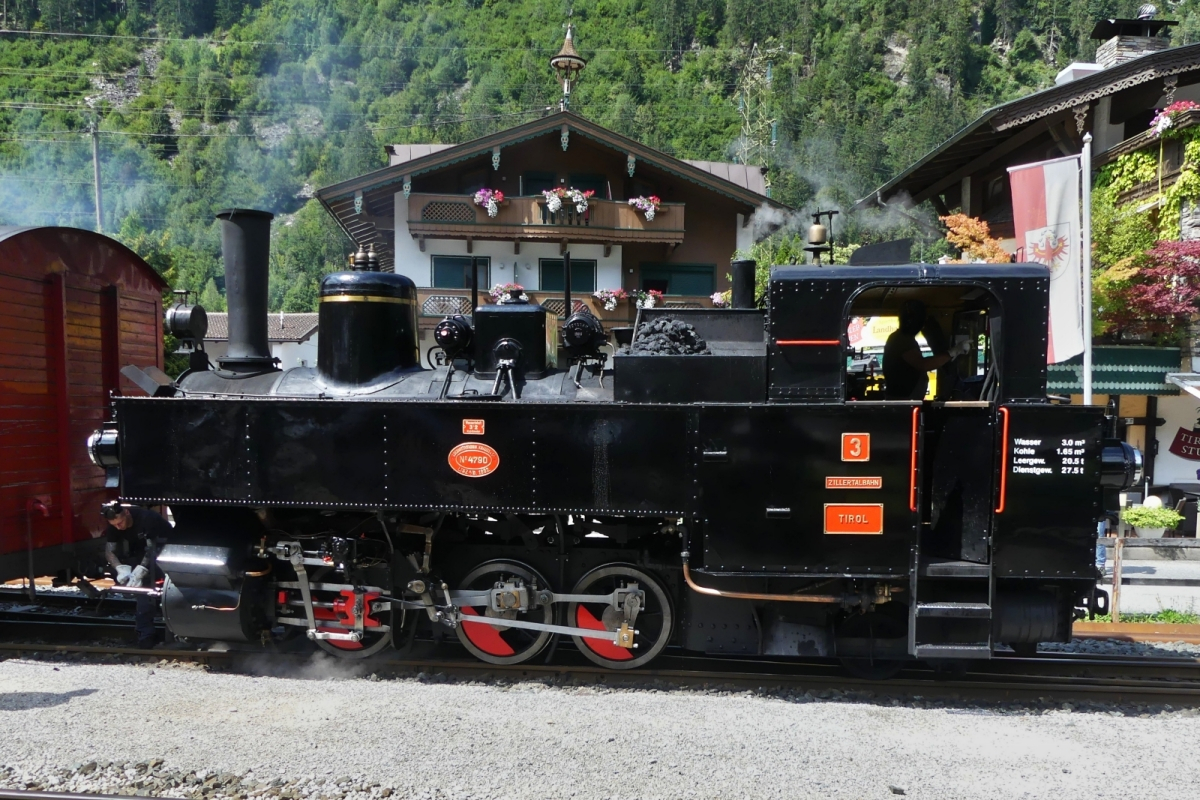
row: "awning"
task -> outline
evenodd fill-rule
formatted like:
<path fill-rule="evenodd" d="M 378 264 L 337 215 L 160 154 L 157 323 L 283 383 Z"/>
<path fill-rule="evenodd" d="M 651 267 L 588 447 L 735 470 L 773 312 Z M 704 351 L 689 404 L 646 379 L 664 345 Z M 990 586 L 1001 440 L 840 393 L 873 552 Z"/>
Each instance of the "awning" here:
<path fill-rule="evenodd" d="M 1195 397 L 1200 398 L 1200 374 L 1194 373 L 1173 373 L 1167 375 L 1168 382 L 1182 389 Z"/>
<path fill-rule="evenodd" d="M 1179 386 L 1167 379 L 1168 373 L 1178 373 L 1181 365 L 1181 349 L 1176 347 L 1122 346 L 1094 346 L 1093 351 L 1093 370 L 1092 391 L 1099 394 L 1144 395 L 1178 395 Z M 1082 365 L 1082 353 L 1066 361 L 1048 365 L 1047 392 L 1053 394 L 1081 394 L 1083 390 Z"/>

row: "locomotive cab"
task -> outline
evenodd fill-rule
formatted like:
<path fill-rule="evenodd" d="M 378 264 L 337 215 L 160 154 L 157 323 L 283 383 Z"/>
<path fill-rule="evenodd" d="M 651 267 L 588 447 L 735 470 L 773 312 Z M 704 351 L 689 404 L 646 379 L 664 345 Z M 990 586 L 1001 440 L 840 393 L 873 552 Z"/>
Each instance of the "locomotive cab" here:
<path fill-rule="evenodd" d="M 884 369 L 885 350 L 890 339 L 902 335 L 900 320 L 904 309 L 915 309 L 924 314 L 916 338 L 921 348 L 921 356 L 928 358 L 956 348 L 948 363 L 928 371 L 927 390 L 919 399 L 934 401 L 994 401 L 1000 392 L 998 363 L 1000 344 L 998 333 L 1003 329 L 1001 305 L 991 292 L 977 285 L 898 286 L 890 283 L 866 287 L 849 301 L 845 331 L 845 400 L 869 400 L 896 399 L 898 392 L 888 385 Z"/>

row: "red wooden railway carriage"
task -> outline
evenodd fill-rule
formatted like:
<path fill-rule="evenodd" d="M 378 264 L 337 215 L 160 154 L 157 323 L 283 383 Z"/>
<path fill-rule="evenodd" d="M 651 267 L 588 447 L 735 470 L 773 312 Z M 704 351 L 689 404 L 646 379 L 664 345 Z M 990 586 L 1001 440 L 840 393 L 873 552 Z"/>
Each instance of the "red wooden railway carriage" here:
<path fill-rule="evenodd" d="M 103 526 L 97 508 L 117 492 L 105 488 L 104 472 L 89 461 L 85 445 L 88 434 L 106 418 L 109 394 L 142 393 L 119 372 L 122 365 L 133 363 L 162 366 L 162 294 L 168 285 L 147 263 L 123 245 L 95 232 L 61 227 L 0 227 L 0 582 L 29 574 L 30 562 L 38 576 L 73 569 L 95 552 Z"/>

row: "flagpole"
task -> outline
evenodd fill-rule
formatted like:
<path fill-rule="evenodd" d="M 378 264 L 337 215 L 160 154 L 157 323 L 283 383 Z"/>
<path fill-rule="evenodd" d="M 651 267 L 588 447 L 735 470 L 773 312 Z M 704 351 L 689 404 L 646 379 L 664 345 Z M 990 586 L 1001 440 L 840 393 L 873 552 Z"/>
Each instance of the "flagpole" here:
<path fill-rule="evenodd" d="M 1090 132 L 1083 136 L 1083 149 L 1081 159 L 1082 217 L 1082 268 L 1083 354 L 1083 404 L 1091 406 L 1093 402 L 1092 380 L 1093 374 L 1092 321 L 1092 261 L 1091 206 L 1091 184 L 1092 136 Z"/>

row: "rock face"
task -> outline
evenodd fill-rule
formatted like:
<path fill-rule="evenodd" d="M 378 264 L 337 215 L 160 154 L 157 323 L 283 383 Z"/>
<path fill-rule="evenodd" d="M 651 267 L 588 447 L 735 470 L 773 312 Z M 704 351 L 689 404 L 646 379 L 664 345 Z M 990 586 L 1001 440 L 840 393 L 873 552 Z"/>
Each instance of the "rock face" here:
<path fill-rule="evenodd" d="M 701 338 L 694 327 L 687 323 L 666 316 L 645 324 L 638 330 L 631 346 L 627 351 L 631 354 L 669 355 L 712 354 L 705 341 Z"/>
<path fill-rule="evenodd" d="M 1183 203 L 1181 211 L 1181 240 L 1186 241 L 1194 241 L 1200 239 L 1200 203 L 1188 201 Z"/>

